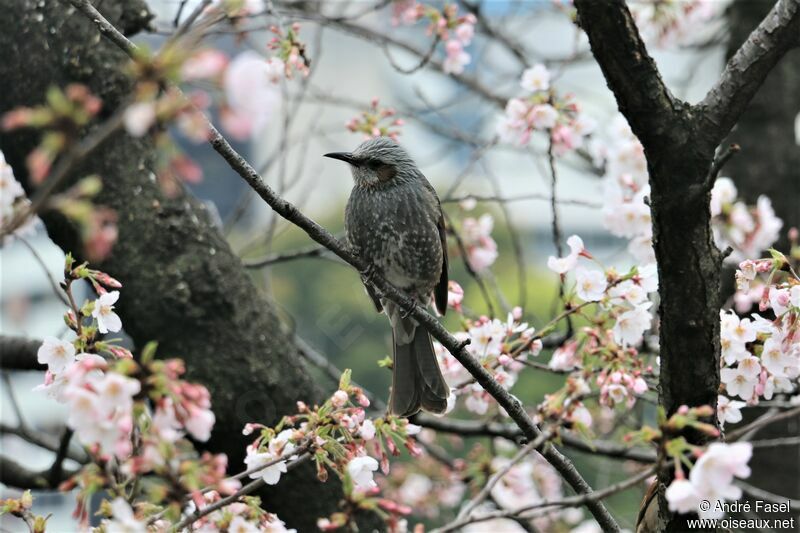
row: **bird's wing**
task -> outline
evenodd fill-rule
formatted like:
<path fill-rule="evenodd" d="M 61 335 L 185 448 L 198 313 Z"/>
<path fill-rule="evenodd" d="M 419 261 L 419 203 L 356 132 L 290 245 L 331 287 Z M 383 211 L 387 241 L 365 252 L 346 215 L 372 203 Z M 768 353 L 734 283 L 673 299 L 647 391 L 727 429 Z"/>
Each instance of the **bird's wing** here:
<path fill-rule="evenodd" d="M 434 297 L 437 310 L 444 316 L 446 312 L 448 299 L 448 258 L 447 251 L 446 228 L 443 214 L 441 211 L 441 206 L 439 206 L 439 217 L 437 223 L 437 227 L 441 241 L 442 251 L 442 266 L 440 278 L 434 290 Z"/>

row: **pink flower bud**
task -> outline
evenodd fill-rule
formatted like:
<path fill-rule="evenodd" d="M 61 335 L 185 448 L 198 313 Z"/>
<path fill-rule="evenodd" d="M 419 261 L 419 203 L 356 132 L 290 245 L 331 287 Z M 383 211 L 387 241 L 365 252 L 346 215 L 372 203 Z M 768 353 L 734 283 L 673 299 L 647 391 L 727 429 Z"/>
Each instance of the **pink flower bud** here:
<path fill-rule="evenodd" d="M 349 397 L 346 391 L 342 390 L 338 390 L 331 396 L 331 402 L 335 408 L 339 408 L 343 407 L 347 402 Z"/>

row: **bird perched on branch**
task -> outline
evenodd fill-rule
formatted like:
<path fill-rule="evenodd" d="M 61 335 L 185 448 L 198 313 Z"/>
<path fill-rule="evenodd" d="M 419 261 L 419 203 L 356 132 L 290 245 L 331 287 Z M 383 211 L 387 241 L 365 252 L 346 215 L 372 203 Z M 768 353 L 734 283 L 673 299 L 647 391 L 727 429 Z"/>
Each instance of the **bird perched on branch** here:
<path fill-rule="evenodd" d="M 446 312 L 448 289 L 448 267 L 444 221 L 440 203 L 435 191 L 405 150 L 390 138 L 380 137 L 365 141 L 355 151 L 329 153 L 324 156 L 344 161 L 349 164 L 355 182 L 346 208 L 345 225 L 347 238 L 354 251 L 368 263 L 371 271 L 380 275 L 423 307 L 427 306 L 433 292 L 436 307 L 442 315 Z M 384 311 L 390 320 L 393 334 L 393 376 L 390 408 L 392 413 L 408 417 L 422 409 L 435 413 L 444 413 L 450 391 L 440 370 L 428 332 L 394 302 L 378 296 L 365 280 L 366 288 L 378 311 Z"/>

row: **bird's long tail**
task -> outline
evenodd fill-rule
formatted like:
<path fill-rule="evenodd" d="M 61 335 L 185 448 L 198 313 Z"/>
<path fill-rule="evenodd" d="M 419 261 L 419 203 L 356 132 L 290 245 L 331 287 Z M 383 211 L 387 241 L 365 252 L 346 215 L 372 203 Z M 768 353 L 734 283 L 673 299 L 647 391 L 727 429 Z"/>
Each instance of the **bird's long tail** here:
<path fill-rule="evenodd" d="M 427 331 L 410 318 L 401 318 L 393 323 L 393 378 L 390 404 L 392 413 L 401 416 L 410 416 L 418 412 L 421 408 L 432 413 L 440 414 L 446 411 L 449 389 L 440 370 L 431 339 Z"/>

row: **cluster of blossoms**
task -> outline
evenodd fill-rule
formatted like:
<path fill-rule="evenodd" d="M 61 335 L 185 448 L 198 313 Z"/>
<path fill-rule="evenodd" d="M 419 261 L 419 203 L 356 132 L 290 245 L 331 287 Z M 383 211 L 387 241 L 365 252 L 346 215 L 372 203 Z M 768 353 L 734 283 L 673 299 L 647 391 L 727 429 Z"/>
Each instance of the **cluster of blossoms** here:
<path fill-rule="evenodd" d="M 502 141 L 522 146 L 528 145 L 534 131 L 547 132 L 554 154 L 561 155 L 583 146 L 587 136 L 593 132 L 596 126 L 593 119 L 580 111 L 580 107 L 570 94 L 558 95 L 550 86 L 550 73 L 544 65 L 539 64 L 524 71 L 520 83 L 521 87 L 528 93 L 525 97 L 510 99 L 506 105 L 505 114 L 498 125 L 497 132 Z"/>
<path fill-rule="evenodd" d="M 470 266 L 474 271 L 479 272 L 485 271 L 494 263 L 498 256 L 497 244 L 491 235 L 494 227 L 494 219 L 490 214 L 486 213 L 477 218 L 471 217 L 467 217 L 462 220 L 459 234 Z"/>
<path fill-rule="evenodd" d="M 573 235 L 566 241 L 571 251 L 567 256 L 560 258 L 552 256 L 548 259 L 548 267 L 563 277 L 571 271 L 575 270 L 575 279 L 574 294 L 585 303 L 598 302 L 597 311 L 603 314 L 603 318 L 613 319 L 614 323 L 607 335 L 605 331 L 600 337 L 612 337 L 614 341 L 623 347 L 641 344 L 645 332 L 650 328 L 652 319 L 650 308 L 652 304 L 647 297 L 658 290 L 657 268 L 654 263 L 632 268 L 627 274 L 621 275 L 611 268 L 604 271 L 588 269 L 577 264 L 580 257 L 592 259 L 591 254 L 586 250 L 580 237 Z M 594 322 L 600 322 L 599 317 L 595 317 Z"/>
<path fill-rule="evenodd" d="M 98 176 L 86 176 L 63 192 L 49 196 L 47 203 L 48 207 L 59 211 L 76 224 L 79 229 L 83 244 L 83 255 L 94 261 L 104 260 L 109 254 L 117 238 L 116 212 L 109 208 L 93 204 L 92 199 L 102 190 L 102 182 Z M 21 185 L 15 178 L 12 169 L 0 151 L 0 230 L 3 234 L 2 245 L 12 241 L 14 235 L 27 236 L 35 233 L 39 218 L 29 211 L 31 203 L 27 198 Z"/>
<path fill-rule="evenodd" d="M 402 118 L 396 118 L 396 109 L 389 107 L 380 107 L 378 97 L 371 99 L 370 108 L 366 111 L 362 112 L 359 117 L 355 117 L 348 121 L 345 126 L 349 131 L 363 133 L 366 139 L 385 136 L 397 141 L 400 132 L 399 128 L 405 124 Z"/>
<path fill-rule="evenodd" d="M 755 404 L 760 398 L 771 399 L 775 393 L 797 393 L 797 380 L 800 374 L 800 280 L 790 268 L 788 273 L 783 270 L 789 264 L 787 258 L 776 251 L 772 251 L 772 258 L 742 261 L 736 274 L 738 290 L 747 293 L 751 284 L 760 275 L 767 279 L 760 291 L 759 312 L 772 312 L 774 319 L 766 318 L 754 312 L 748 317 L 740 318 L 732 312 L 721 312 L 721 379 L 728 397 L 720 396 L 720 421 L 738 422 L 742 417 L 738 410 L 745 405 L 733 399 L 738 397 L 748 403 Z"/>
<path fill-rule="evenodd" d="M 277 484 L 293 463 L 307 457 L 315 463 L 319 481 L 327 481 L 330 470 L 341 478 L 348 504 L 344 510 L 319 520 L 318 526 L 324 531 L 338 529 L 353 523 L 356 510 L 368 510 L 376 513 L 384 520 L 391 531 L 397 530 L 403 515 L 410 514 L 411 510 L 379 496 L 379 489 L 372 475 L 380 468 L 387 475 L 389 470 L 389 455 L 399 455 L 399 446 L 403 444 L 414 457 L 422 453 L 413 437 L 421 429 L 404 419 L 389 417 L 372 420 L 366 417 L 365 408 L 371 404 L 360 388 L 350 384 L 350 371 L 344 371 L 338 390 L 321 405 L 311 407 L 299 401 L 297 414 L 285 417 L 273 428 L 254 423 L 246 424 L 244 435 L 256 434 L 255 440 L 248 446 L 245 461 L 249 478 L 262 480 L 269 485 Z"/>
<path fill-rule="evenodd" d="M 30 152 L 26 160 L 30 178 L 33 184 L 40 184 L 50 172 L 51 165 L 56 158 L 78 140 L 81 130 L 98 114 L 102 107 L 102 101 L 91 93 L 85 85 L 72 83 L 63 90 L 57 87 L 51 87 L 47 92 L 45 103 L 34 108 L 20 107 L 5 114 L 2 119 L 3 130 L 14 130 L 20 128 L 33 128 L 41 130 L 42 134 L 39 146 Z"/>
<path fill-rule="evenodd" d="M 494 444 L 502 452 L 489 459 L 489 471 L 493 473 L 508 468 L 508 471 L 490 492 L 493 503 L 500 509 L 516 509 L 549 501 L 558 501 L 564 497 L 562 479 L 555 469 L 537 452 L 533 452 L 522 460 L 509 468 L 512 459 L 507 455 L 515 452 L 515 448 L 507 442 L 497 439 Z M 553 531 L 567 524 L 574 524 L 582 518 L 581 510 L 567 509 L 540 515 L 531 521 L 537 531 Z M 486 477 L 475 472 L 477 478 Z"/>
<path fill-rule="evenodd" d="M 757 257 L 762 251 L 767 249 L 778 239 L 783 223 L 775 214 L 770 201 L 766 196 L 759 196 L 754 207 L 748 206 L 742 201 L 737 199 L 737 190 L 731 178 L 722 177 L 717 179 L 712 190 L 710 207 L 713 220 L 712 228 L 717 246 L 723 249 L 729 246 L 734 250 L 726 260 L 736 263 L 743 260 Z"/>
<path fill-rule="evenodd" d="M 300 25 L 294 22 L 285 33 L 281 28 L 273 25 L 269 29 L 274 35 L 267 47 L 275 52 L 275 56 L 269 60 L 270 70 L 273 77 L 279 76 L 281 72 L 287 79 L 292 79 L 294 71 L 303 76 L 308 76 L 310 61 L 307 55 L 305 44 L 299 39 Z"/>
<path fill-rule="evenodd" d="M 709 0 L 669 0 L 654 2 L 628 2 L 629 7 L 636 23 L 645 40 L 662 47 L 675 46 L 689 43 L 691 39 L 696 38 L 699 29 L 719 13 L 720 2 Z"/>
<path fill-rule="evenodd" d="M 474 27 L 477 21 L 473 14 L 459 16 L 456 4 L 448 4 L 441 10 L 431 6 L 422 4 L 415 0 L 394 0 L 392 23 L 412 25 L 422 19 L 429 20 L 428 35 L 436 35 L 437 39 L 445 42 L 446 57 L 442 69 L 447 73 L 460 74 L 471 61 L 471 56 L 463 49 L 471 43 L 474 36 Z"/>
<path fill-rule="evenodd" d="M 548 365 L 551 370 L 570 374 L 562 388 L 546 396 L 539 408 L 541 418 L 568 423 L 572 428 L 586 432 L 592 424 L 592 416 L 583 401 L 592 391 L 595 384 L 599 392 L 600 407 L 633 406 L 637 398 L 650 389 L 645 377 L 654 372 L 640 356 L 638 347 L 652 323 L 650 295 L 658 290 L 656 264 L 633 268 L 623 275 L 612 268 L 600 270 L 577 266 L 580 258 L 592 259 L 580 238 L 574 235 L 567 240 L 571 252 L 563 258 L 549 257 L 548 266 L 566 280 L 567 274 L 574 271 L 575 282 L 564 295 L 566 307 L 570 314 L 586 318 L 591 325 L 580 328 L 574 337 L 569 339 L 556 349 Z"/>
<path fill-rule="evenodd" d="M 230 59 L 221 51 L 213 49 L 201 49 L 182 61 L 180 69 L 180 79 L 185 82 L 209 82 L 220 91 L 220 119 L 223 128 L 236 140 L 246 140 L 263 131 L 280 99 L 279 83 L 285 79 L 292 79 L 295 73 L 305 76 L 309 74 L 309 62 L 305 45 L 299 38 L 300 26 L 295 23 L 286 32 L 274 25 L 270 29 L 274 35 L 267 47 L 274 52 L 268 59 L 251 50 L 247 50 Z M 190 116 L 179 116 L 176 123 L 186 136 L 194 140 L 203 140 L 208 131 Z M 195 109 L 205 110 L 212 101 L 208 93 L 195 91 L 192 98 Z M 245 8 L 248 13 L 257 8 L 251 6 Z"/>
<path fill-rule="evenodd" d="M 136 361 L 130 351 L 102 335 L 121 331 L 122 323 L 114 308 L 119 296 L 120 283 L 106 274 L 89 268 L 85 263 L 77 266 L 69 255 L 65 264 L 64 288 L 71 306 L 65 315 L 65 323 L 75 336 L 71 342 L 48 336 L 38 351 L 38 361 L 48 367 L 44 384 L 36 387 L 69 407 L 67 424 L 86 448 L 90 462 L 61 486 L 65 490 L 79 487 L 77 517 L 83 521 L 88 520 L 88 501 L 95 494 L 106 490 L 111 496 L 128 495 L 131 480 L 147 478 L 147 482 L 127 500 L 119 497 L 100 508 L 105 517 L 101 531 L 146 531 L 149 525 L 159 531 L 223 494 L 232 494 L 242 486 L 238 479 L 226 477 L 227 459 L 225 455 L 197 454 L 187 435 L 198 441 L 207 441 L 215 421 L 206 387 L 181 380 L 185 370 L 182 360 L 155 360 L 155 344 L 147 345 Z M 245 500 L 205 519 L 206 530 L 259 531 L 264 524 L 280 525 L 278 518 L 261 510 L 256 499 Z M 98 294 L 98 298 L 84 303 L 80 308 L 74 303 L 73 284 L 80 280 L 88 281 Z M 139 501 L 132 508 L 128 501 Z"/>
<path fill-rule="evenodd" d="M 652 245 L 652 225 L 650 209 L 645 202 L 650 193 L 648 170 L 643 148 L 622 116 L 618 115 L 611 123 L 607 131 L 607 143 L 594 138 L 588 147 L 595 165 L 604 169 L 604 183 L 603 224 L 612 234 L 629 240 L 628 252 L 641 263 L 648 264 L 656 261 Z M 719 178 L 714 185 L 711 202 L 712 226 L 717 246 L 723 249 L 730 245 L 734 250 L 730 260 L 737 261 L 755 257 L 777 240 L 782 223 L 775 215 L 768 198 L 763 196 L 759 198 L 755 207 L 749 207 L 737 199 L 736 189 L 729 178 Z"/>
<path fill-rule="evenodd" d="M 713 518 L 718 519 L 724 516 L 724 507 L 720 504 L 727 500 L 738 500 L 742 495 L 742 489 L 733 484 L 734 478 L 748 478 L 751 472 L 748 463 L 752 455 L 752 443 L 735 443 L 731 444 L 716 442 L 708 446 L 706 450 L 694 450 L 699 456 L 690 471 L 687 480 L 681 468 L 677 465 L 675 478 L 666 491 L 666 497 L 671 511 L 682 513 L 698 513 L 701 518 Z M 701 502 L 710 502 L 710 505 L 701 505 Z"/>
<path fill-rule="evenodd" d="M 507 471 L 491 491 L 491 503 L 483 504 L 475 510 L 477 515 L 499 510 L 510 510 L 547 501 L 557 501 L 563 497 L 563 487 L 561 477 L 536 451 L 511 467 L 511 455 L 518 450 L 510 442 L 496 438 L 492 443 L 491 449 L 483 443 L 475 443 L 471 449 L 465 450 L 464 458 L 457 459 L 450 464 L 444 464 L 425 454 L 412 463 L 394 465 L 392 478 L 381 479 L 381 484 L 385 493 L 411 507 L 417 516 L 442 520 L 454 515 L 465 501 L 479 492 L 486 484 L 489 477 L 500 471 Z M 581 511 L 574 510 L 558 510 L 536 517 L 532 523 L 538 530 L 555 531 L 581 520 Z M 524 531 L 515 521 L 500 519 L 464 526 L 463 531 L 476 533 L 489 530 L 496 531 Z M 452 436 L 448 438 L 448 446 L 458 449 L 464 448 L 464 440 L 460 437 Z M 418 438 L 424 442 L 433 442 L 435 435 L 431 430 L 422 430 Z"/>
<path fill-rule="evenodd" d="M 718 438 L 721 432 L 709 421 L 715 410 L 710 406 L 690 407 L 683 405 L 669 419 L 659 407 L 657 428 L 646 426 L 635 432 L 627 434 L 624 440 L 632 442 L 656 443 L 672 463 L 674 477 L 665 494 L 671 511 L 681 513 L 697 513 L 703 518 L 721 518 L 724 514 L 724 501 L 741 498 L 741 489 L 734 485 L 734 478 L 747 478 L 750 474 L 748 463 L 752 455 L 752 445 L 748 443 L 729 443 L 714 442 L 705 448 L 691 444 L 682 436 L 688 428 L 712 439 Z M 690 467 L 688 480 L 683 468 Z"/>
<path fill-rule="evenodd" d="M 4 155 L 0 151 L 0 229 L 4 230 L 14 224 L 18 217 L 23 217 L 30 206 L 30 202 L 27 198 L 24 190 L 13 174 L 13 169 L 6 163 Z M 2 244 L 6 244 L 12 240 L 14 234 L 21 235 L 29 235 L 35 233 L 38 217 L 26 217 L 10 234 L 3 237 Z"/>
<path fill-rule="evenodd" d="M 135 101 L 125 110 L 123 124 L 128 133 L 135 137 L 153 135 L 159 149 L 158 179 L 166 193 L 176 194 L 179 182 L 196 183 L 202 179 L 202 169 L 180 150 L 169 136 L 168 126 L 173 123 L 184 137 L 193 142 L 208 141 L 210 131 L 204 112 L 209 112 L 213 95 L 207 90 L 209 85 L 218 93 L 219 114 L 222 127 L 236 140 L 247 140 L 264 130 L 280 98 L 278 85 L 284 78 L 291 79 L 296 71 L 305 77 L 309 71 L 305 45 L 298 39 L 299 25 L 294 24 L 286 32 L 274 26 L 270 29 L 275 35 L 268 46 L 274 53 L 268 60 L 250 49 L 231 59 L 219 50 L 206 48 L 187 53 L 179 42 L 169 45 L 154 56 L 140 50 L 130 68 L 131 77 L 137 81 Z M 205 88 L 189 90 L 187 99 L 170 85 L 181 83 L 200 84 Z M 249 13 L 253 6 L 235 7 Z"/>
<path fill-rule="evenodd" d="M 534 328 L 521 321 L 522 309 L 518 307 L 508 314 L 507 322 L 482 316 L 474 320 L 464 319 L 464 331 L 458 332 L 454 336 L 461 341 L 470 340 L 467 349 L 493 376 L 504 388 L 509 389 L 516 383 L 519 373 L 524 367 L 524 363 L 529 355 L 535 356 L 539 354 L 542 348 L 541 340 L 534 337 Z M 491 397 L 480 385 L 474 382 L 471 376 L 457 360 L 439 343 L 435 341 L 434 345 L 444 377 L 454 392 L 449 401 L 449 410 L 454 406 L 457 394 L 465 398 L 464 406 L 470 411 L 483 416 L 489 410 Z M 461 302 L 459 298 L 453 298 L 455 305 Z"/>
<path fill-rule="evenodd" d="M 455 459 L 452 465 L 444 464 L 424 452 L 422 456 L 409 463 L 398 463 L 392 466 L 392 476 L 381 478 L 380 483 L 383 493 L 393 500 L 402 502 L 412 508 L 416 517 L 442 518 L 450 514 L 461 503 L 468 487 L 463 480 L 467 466 L 463 459 Z M 422 429 L 417 438 L 424 443 L 431 443 L 435 441 L 435 433 L 428 429 Z M 449 443 L 455 446 L 463 446 L 460 438 L 454 436 Z"/>
<path fill-rule="evenodd" d="M 595 138 L 589 147 L 595 165 L 604 169 L 604 183 L 603 220 L 604 225 L 613 235 L 629 239 L 628 252 L 639 262 L 646 264 L 656 262 L 652 244 L 652 226 L 650 209 L 644 200 L 650 194 L 648 170 L 643 147 L 621 115 L 617 115 L 612 121 L 607 131 L 608 139 L 607 144 Z"/>

